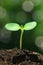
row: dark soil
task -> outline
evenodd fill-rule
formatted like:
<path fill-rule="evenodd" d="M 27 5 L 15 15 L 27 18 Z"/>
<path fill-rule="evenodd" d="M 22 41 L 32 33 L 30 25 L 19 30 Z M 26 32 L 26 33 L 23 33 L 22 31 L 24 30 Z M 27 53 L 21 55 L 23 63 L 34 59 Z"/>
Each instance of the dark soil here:
<path fill-rule="evenodd" d="M 39 54 L 39 53 L 27 50 L 14 49 L 9 49 L 11 50 L 0 50 L 0 65 L 43 65 L 43 55 Z"/>

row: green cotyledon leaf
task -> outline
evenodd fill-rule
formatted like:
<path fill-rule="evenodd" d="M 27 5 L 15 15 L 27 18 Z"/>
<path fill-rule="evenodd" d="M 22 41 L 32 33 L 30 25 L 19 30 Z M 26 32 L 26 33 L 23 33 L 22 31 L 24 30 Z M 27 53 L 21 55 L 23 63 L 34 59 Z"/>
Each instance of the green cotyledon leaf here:
<path fill-rule="evenodd" d="M 5 25 L 5 27 L 7 30 L 14 31 L 18 31 L 20 29 L 20 25 L 16 23 L 9 23 Z"/>
<path fill-rule="evenodd" d="M 33 22 L 26 23 L 24 26 L 24 30 L 31 30 L 35 28 L 37 24 L 34 20 Z"/>

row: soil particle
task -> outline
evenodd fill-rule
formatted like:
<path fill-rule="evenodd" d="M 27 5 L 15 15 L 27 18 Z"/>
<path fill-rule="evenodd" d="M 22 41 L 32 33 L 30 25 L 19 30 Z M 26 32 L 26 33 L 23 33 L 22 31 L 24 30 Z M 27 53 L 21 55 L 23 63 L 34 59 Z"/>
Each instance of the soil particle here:
<path fill-rule="evenodd" d="M 0 50 L 0 65 L 43 65 L 43 55 L 39 54 L 39 53 L 27 50 L 22 49 L 24 50 L 16 49 L 11 49 L 7 50 Z"/>

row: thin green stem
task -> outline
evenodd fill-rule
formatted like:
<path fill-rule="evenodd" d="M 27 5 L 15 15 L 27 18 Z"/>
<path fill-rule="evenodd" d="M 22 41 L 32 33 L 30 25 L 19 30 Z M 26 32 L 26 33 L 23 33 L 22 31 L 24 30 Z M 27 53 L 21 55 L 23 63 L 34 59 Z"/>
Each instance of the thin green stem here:
<path fill-rule="evenodd" d="M 22 49 L 22 39 L 24 30 L 21 30 L 20 41 L 20 49 Z"/>

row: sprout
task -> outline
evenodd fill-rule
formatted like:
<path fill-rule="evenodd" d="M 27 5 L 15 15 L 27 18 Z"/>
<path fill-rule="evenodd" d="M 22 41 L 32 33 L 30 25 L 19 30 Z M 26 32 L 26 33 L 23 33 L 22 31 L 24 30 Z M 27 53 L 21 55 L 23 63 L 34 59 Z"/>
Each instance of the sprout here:
<path fill-rule="evenodd" d="M 24 30 L 31 30 L 35 28 L 37 24 L 37 23 L 33 21 L 33 22 L 26 23 L 23 27 L 23 25 L 20 26 L 19 24 L 15 23 L 9 23 L 5 25 L 5 28 L 8 30 L 12 31 L 16 31 L 21 30 L 20 41 L 20 49 L 22 49 L 22 38 Z"/>

